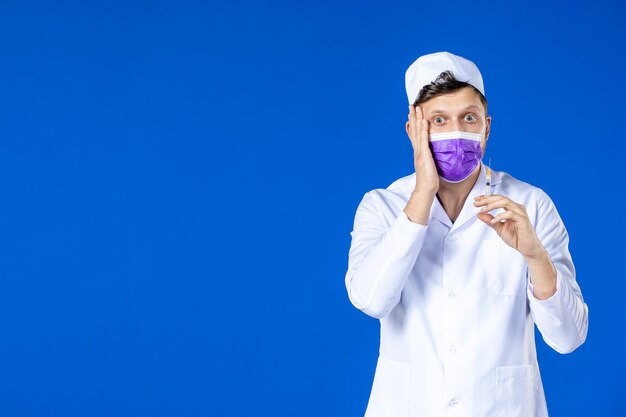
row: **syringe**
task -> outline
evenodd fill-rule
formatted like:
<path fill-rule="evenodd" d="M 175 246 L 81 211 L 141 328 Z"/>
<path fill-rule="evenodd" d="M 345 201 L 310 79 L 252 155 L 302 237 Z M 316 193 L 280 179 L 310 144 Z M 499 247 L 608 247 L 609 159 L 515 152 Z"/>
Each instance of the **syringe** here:
<path fill-rule="evenodd" d="M 486 179 L 485 190 L 484 195 L 491 195 L 491 157 L 489 160 L 489 164 L 487 168 Z"/>

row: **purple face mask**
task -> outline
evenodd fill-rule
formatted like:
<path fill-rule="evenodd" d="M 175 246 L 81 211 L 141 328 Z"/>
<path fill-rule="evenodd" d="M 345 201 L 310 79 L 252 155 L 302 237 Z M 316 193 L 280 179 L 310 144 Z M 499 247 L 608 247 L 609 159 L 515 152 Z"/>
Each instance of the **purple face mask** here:
<path fill-rule="evenodd" d="M 468 178 L 481 161 L 482 157 L 482 150 L 480 146 L 482 135 L 474 133 L 459 131 L 429 134 L 430 146 L 438 173 L 443 179 L 449 182 L 456 183 L 460 182 Z"/>

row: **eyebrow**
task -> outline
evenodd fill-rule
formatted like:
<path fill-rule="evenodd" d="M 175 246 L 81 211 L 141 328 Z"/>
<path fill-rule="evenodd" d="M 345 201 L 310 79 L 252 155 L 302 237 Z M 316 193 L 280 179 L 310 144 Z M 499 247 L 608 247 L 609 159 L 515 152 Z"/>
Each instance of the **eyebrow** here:
<path fill-rule="evenodd" d="M 461 110 L 462 111 L 467 111 L 471 110 L 480 111 L 480 108 L 476 105 L 471 105 Z M 429 112 L 429 114 L 444 113 L 447 111 L 439 109 L 434 109 Z"/>

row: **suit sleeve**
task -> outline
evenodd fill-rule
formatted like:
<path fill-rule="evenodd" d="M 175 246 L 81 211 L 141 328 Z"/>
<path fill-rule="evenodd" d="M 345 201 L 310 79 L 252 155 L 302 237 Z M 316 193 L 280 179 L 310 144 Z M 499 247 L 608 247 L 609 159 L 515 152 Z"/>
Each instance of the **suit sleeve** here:
<path fill-rule="evenodd" d="M 549 254 L 557 272 L 557 291 L 549 299 L 539 300 L 534 296 L 532 283 L 530 281 L 527 289 L 530 308 L 533 318 L 546 343 L 559 353 L 570 353 L 582 344 L 586 339 L 588 327 L 588 307 L 585 303 L 579 286 L 576 280 L 575 270 L 568 247 L 569 239 L 567 232 L 553 202 L 542 190 L 537 189 L 537 219 L 535 227 L 539 238 Z"/>
<path fill-rule="evenodd" d="M 394 219 L 386 221 L 377 208 L 382 202 L 377 192 L 373 191 L 364 196 L 356 212 L 349 255 L 348 269 L 345 279 L 349 299 L 354 306 L 372 317 L 381 318 L 387 316 L 399 301 L 403 289 L 423 244 L 427 226 L 412 223 L 403 211 Z"/>

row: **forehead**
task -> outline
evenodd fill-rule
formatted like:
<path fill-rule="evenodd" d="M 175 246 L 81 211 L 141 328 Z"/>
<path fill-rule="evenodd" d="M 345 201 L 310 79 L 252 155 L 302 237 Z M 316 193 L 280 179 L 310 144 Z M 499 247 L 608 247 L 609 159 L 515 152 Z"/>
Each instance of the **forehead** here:
<path fill-rule="evenodd" d="M 422 109 L 425 113 L 434 112 L 459 112 L 467 110 L 471 108 L 475 111 L 484 112 L 485 110 L 482 102 L 477 93 L 469 87 L 457 90 L 457 91 L 437 96 L 421 104 Z"/>

